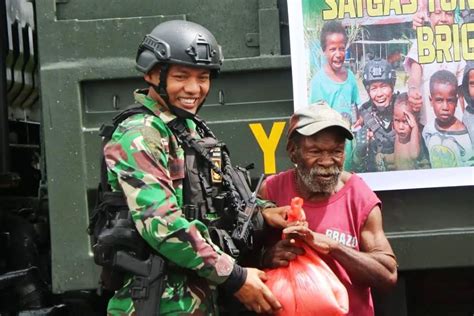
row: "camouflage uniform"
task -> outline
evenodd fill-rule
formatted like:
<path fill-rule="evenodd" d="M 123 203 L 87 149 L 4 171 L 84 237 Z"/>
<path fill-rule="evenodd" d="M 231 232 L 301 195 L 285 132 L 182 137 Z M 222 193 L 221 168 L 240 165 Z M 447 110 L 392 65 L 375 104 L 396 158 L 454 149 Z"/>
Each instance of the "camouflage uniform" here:
<path fill-rule="evenodd" d="M 207 227 L 200 220 L 188 221 L 183 215 L 183 179 L 185 175 L 185 164 L 184 151 L 166 124 L 176 117 L 170 111 L 145 95 L 146 91 L 135 91 L 135 100 L 154 112 L 156 116 L 144 114 L 136 114 L 122 122 L 115 131 L 110 142 L 103 148 L 108 169 L 108 180 L 113 190 L 122 190 L 125 194 L 134 222 L 139 232 L 151 247 L 167 259 L 168 264 L 167 279 L 164 293 L 161 299 L 160 315 L 216 315 L 216 286 L 226 281 L 237 266 L 232 258 L 219 249 L 211 240 Z M 131 315 L 135 310 L 129 293 L 130 277 L 126 283 L 109 302 L 108 311 L 109 315 Z M 193 120 L 186 119 L 186 124 L 194 137 L 199 138 Z"/>

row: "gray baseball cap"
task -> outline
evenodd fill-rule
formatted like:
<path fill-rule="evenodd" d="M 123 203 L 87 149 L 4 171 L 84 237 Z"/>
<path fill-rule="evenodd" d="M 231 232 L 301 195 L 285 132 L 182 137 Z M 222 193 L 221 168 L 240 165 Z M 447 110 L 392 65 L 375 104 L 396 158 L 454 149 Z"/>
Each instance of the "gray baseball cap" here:
<path fill-rule="evenodd" d="M 352 140 L 354 137 L 351 131 L 349 122 L 343 118 L 341 114 L 332 108 L 324 101 L 319 101 L 308 106 L 296 111 L 291 117 L 287 137 L 290 138 L 295 131 L 305 136 L 310 136 L 315 134 L 326 128 L 334 126 L 341 127 L 344 132 L 347 139 Z"/>

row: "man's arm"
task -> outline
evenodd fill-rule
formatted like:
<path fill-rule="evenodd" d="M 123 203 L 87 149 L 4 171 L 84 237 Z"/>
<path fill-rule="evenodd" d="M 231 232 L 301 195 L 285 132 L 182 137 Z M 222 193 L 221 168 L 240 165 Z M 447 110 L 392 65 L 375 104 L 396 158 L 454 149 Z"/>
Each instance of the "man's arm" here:
<path fill-rule="evenodd" d="M 360 252 L 341 244 L 334 240 L 322 234 L 316 233 L 306 228 L 300 226 L 290 227 L 284 230 L 284 233 L 289 234 L 296 233 L 303 236 L 310 246 L 317 251 L 332 257 L 340 263 L 351 277 L 356 283 L 384 290 L 393 287 L 397 281 L 397 265 L 395 256 L 387 239 L 383 231 L 382 224 L 382 218 L 380 208 L 376 205 L 370 213 L 362 230 L 360 244 Z"/>
<path fill-rule="evenodd" d="M 382 226 L 382 218 L 380 209 L 377 205 L 369 214 L 361 233 L 360 248 L 361 252 L 337 243 L 334 248 L 330 249 L 330 255 L 338 261 L 346 270 L 353 280 L 361 284 L 364 284 L 375 288 L 384 289 L 388 289 L 394 286 L 397 281 L 397 263 L 392 249 L 384 233 Z"/>

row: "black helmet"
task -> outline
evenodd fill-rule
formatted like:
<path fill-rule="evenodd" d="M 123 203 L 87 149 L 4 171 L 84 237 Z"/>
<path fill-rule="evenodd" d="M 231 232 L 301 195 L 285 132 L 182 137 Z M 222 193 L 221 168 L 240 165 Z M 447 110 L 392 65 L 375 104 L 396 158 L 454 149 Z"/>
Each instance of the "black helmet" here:
<path fill-rule="evenodd" d="M 381 81 L 388 82 L 393 88 L 396 81 L 396 73 L 391 64 L 386 61 L 385 59 L 376 58 L 368 61 L 364 68 L 363 75 L 363 83 L 367 90 L 370 84 L 377 81 Z"/>
<path fill-rule="evenodd" d="M 160 63 L 169 64 L 178 64 L 187 66 L 203 68 L 211 70 L 211 76 L 215 77 L 219 72 L 223 59 L 222 51 L 215 38 L 207 29 L 200 25 L 192 22 L 181 20 L 175 20 L 162 23 L 155 27 L 150 34 L 146 35 L 139 47 L 136 58 L 136 68 L 143 73 L 147 73 L 156 65 Z"/>

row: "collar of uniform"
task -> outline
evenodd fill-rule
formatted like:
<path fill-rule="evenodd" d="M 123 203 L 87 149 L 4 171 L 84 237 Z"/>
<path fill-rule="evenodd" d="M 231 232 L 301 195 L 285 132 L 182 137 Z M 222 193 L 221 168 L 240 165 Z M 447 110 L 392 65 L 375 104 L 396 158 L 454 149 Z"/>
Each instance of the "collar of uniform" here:
<path fill-rule="evenodd" d="M 170 110 L 165 106 L 159 103 L 155 100 L 148 96 L 148 89 L 139 89 L 134 91 L 134 98 L 137 103 L 141 104 L 146 107 L 150 110 L 166 124 L 172 120 L 176 118 L 176 116 L 170 112 Z"/>
<path fill-rule="evenodd" d="M 148 89 L 138 89 L 134 91 L 134 98 L 137 103 L 141 104 L 149 109 L 166 124 L 173 120 L 177 118 L 166 106 L 162 105 L 155 100 L 148 96 Z M 196 123 L 191 119 L 186 119 L 186 124 L 190 129 L 191 135 L 195 137 L 197 136 L 196 129 Z"/>

